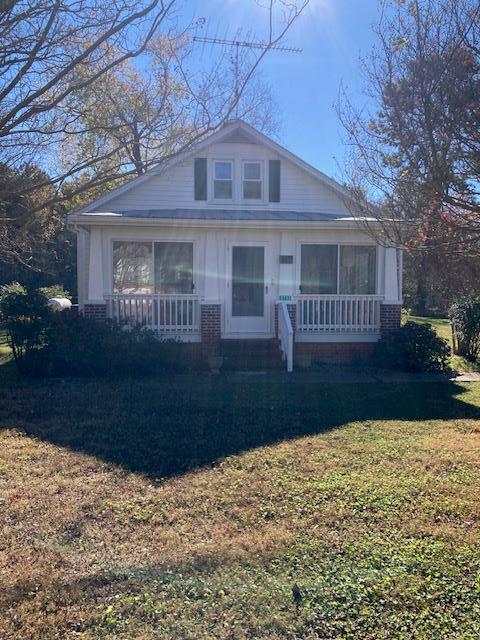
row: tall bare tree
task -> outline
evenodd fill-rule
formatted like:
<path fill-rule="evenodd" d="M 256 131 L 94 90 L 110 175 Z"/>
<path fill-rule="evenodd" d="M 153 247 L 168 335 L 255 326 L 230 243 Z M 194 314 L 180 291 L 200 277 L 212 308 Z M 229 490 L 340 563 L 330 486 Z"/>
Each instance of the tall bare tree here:
<path fill-rule="evenodd" d="M 45 204 L 53 203 L 57 194 L 57 186 L 73 169 L 65 166 L 63 175 L 50 176 L 57 166 L 56 155 L 68 135 L 76 130 L 76 118 L 67 107 L 79 92 L 96 83 L 107 73 L 142 54 L 150 42 L 165 24 L 174 8 L 174 1 L 152 0 L 139 0 L 135 5 L 127 0 L 1 0 L 0 5 L 0 260 L 33 266 L 41 261 L 33 258 L 53 235 L 59 219 L 58 212 Z"/>
<path fill-rule="evenodd" d="M 384 6 L 384 13 L 376 31 L 378 42 L 369 59 L 363 61 L 368 105 L 364 110 L 354 109 L 344 90 L 339 106 L 339 112 L 351 151 L 347 180 L 360 203 L 356 211 L 357 216 L 375 218 L 375 225 L 369 225 L 369 231 L 382 241 L 400 243 L 408 249 L 428 253 L 441 251 L 443 255 L 459 253 L 479 256 L 480 249 L 480 6 L 476 0 L 389 0 Z"/>
<path fill-rule="evenodd" d="M 179 1 L 175 0 L 64 0 L 0 0 L 0 163 L 3 168 L 0 183 L 0 259 L 31 261 L 28 229 L 34 229 L 25 212 L 39 220 L 60 203 L 68 203 L 86 193 L 97 192 L 144 170 L 153 163 L 183 150 L 233 116 L 237 112 L 251 114 L 261 93 L 251 91 L 258 69 L 271 48 L 280 42 L 307 5 L 308 0 L 270 0 L 264 5 L 267 36 L 264 49 L 243 62 L 236 87 L 227 71 L 228 55 L 225 50 L 208 69 L 199 68 L 191 44 L 194 24 L 178 31 Z M 35 171 L 27 171 L 28 179 L 17 179 L 32 165 Z M 22 246 L 14 246 L 21 229 Z M 244 101 L 250 89 L 252 101 Z"/>
<path fill-rule="evenodd" d="M 106 124 L 101 111 L 112 108 L 112 101 L 119 100 L 119 90 L 138 98 L 140 89 L 147 91 L 138 111 L 150 109 L 164 125 L 186 122 L 191 133 L 178 150 L 218 127 L 233 114 L 268 51 L 281 41 L 309 1 L 270 0 L 265 8 L 268 33 L 264 49 L 243 67 L 237 91 L 224 79 L 232 76 L 225 73 L 225 53 L 213 62 L 212 69 L 189 71 L 186 53 L 190 27 L 179 33 L 172 21 L 178 0 L 141 0 L 135 4 L 127 0 L 54 0 L 21 0 L 17 2 L 4 0 L 0 8 L 0 160 L 10 167 L 32 162 L 42 165 L 42 157 L 47 156 L 51 185 L 62 185 L 70 178 L 115 156 L 117 149 L 110 146 L 102 150 L 92 147 L 87 155 L 70 164 L 64 156 L 58 164 L 55 151 L 89 132 L 122 130 L 118 138 L 124 136 L 127 126 L 118 120 Z M 171 97 L 176 92 L 175 83 L 181 95 L 181 109 L 174 112 Z M 145 59 L 153 64 L 148 75 L 144 70 Z M 140 171 L 139 161 L 133 158 L 133 173 Z M 113 111 L 122 117 L 126 110 L 118 105 Z M 134 59 L 142 61 L 136 67 L 131 64 Z M 134 155 L 139 151 L 129 144 Z M 153 107 L 146 103 L 152 99 Z M 98 109 L 99 119 L 94 118 Z M 126 145 L 119 140 L 119 147 Z"/>
<path fill-rule="evenodd" d="M 140 56 L 173 9 L 174 0 L 139 0 L 135 5 L 127 0 L 111 0 L 107 3 L 100 0 L 3 0 L 0 7 L 0 122 L 1 160 L 10 165 L 24 163 L 67 133 L 74 124 L 64 106 L 80 91 L 93 84 L 106 73 L 128 60 Z"/>
<path fill-rule="evenodd" d="M 132 175 L 142 175 L 149 167 L 187 148 L 197 140 L 222 124 L 232 113 L 232 103 L 235 99 L 235 82 L 242 82 L 242 76 L 252 62 L 247 59 L 241 60 L 237 79 L 233 75 L 229 59 L 224 57 L 204 73 L 188 72 L 189 59 L 199 51 L 190 38 L 167 39 L 161 35 L 149 44 L 142 61 L 141 69 L 127 61 L 78 94 L 76 102 L 69 107 L 77 114 L 82 130 L 70 138 L 62 155 L 68 167 L 81 162 L 87 157 L 100 159 L 82 173 L 82 180 L 88 175 L 89 193 L 85 195 L 83 181 L 77 183 L 82 198 L 118 179 L 123 180 Z M 275 127 L 271 96 L 268 87 L 256 75 L 245 87 L 234 110 L 236 116 L 247 120 L 271 134 Z"/>

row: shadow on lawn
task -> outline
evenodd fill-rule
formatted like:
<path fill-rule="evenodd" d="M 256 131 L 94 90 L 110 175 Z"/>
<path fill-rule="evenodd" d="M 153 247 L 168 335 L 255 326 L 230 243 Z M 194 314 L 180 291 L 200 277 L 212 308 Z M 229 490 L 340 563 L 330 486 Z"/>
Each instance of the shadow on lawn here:
<path fill-rule="evenodd" d="M 337 428 L 354 421 L 390 420 L 411 421 L 461 419 L 480 419 L 480 407 L 461 400 L 465 388 L 452 382 L 396 384 L 303 384 L 294 378 L 284 382 L 249 381 L 236 383 L 201 376 L 177 382 L 167 382 L 155 379 L 114 381 L 100 380 L 53 381 L 0 387 L 0 425 L 4 428 L 14 428 L 54 444 L 89 454 L 132 471 L 156 478 L 172 476 L 200 466 L 211 465 L 223 457 L 283 440 Z"/>

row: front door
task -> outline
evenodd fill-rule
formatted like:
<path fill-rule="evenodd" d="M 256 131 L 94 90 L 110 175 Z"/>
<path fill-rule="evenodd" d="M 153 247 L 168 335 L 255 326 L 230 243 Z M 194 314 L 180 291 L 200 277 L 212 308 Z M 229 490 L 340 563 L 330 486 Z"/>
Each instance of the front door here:
<path fill-rule="evenodd" d="M 227 332 L 232 333 L 258 333 L 263 334 L 269 331 L 268 297 L 269 293 L 266 274 L 267 266 L 266 245 L 261 243 L 239 244 L 230 244 L 229 251 L 229 277 L 227 283 Z"/>

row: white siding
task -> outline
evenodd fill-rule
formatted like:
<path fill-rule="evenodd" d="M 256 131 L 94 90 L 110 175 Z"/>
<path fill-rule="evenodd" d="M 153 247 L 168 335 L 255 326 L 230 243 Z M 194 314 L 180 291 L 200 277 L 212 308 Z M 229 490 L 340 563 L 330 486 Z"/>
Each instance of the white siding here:
<path fill-rule="evenodd" d="M 89 239 L 89 233 L 84 229 L 77 229 L 77 281 L 78 303 L 81 308 L 88 297 L 88 270 L 90 246 Z"/>
<path fill-rule="evenodd" d="M 229 142 L 213 144 L 198 155 L 209 158 L 208 167 L 209 199 L 205 201 L 194 201 L 194 179 L 193 158 L 171 168 L 161 175 L 156 175 L 118 196 L 102 206 L 101 210 L 110 211 L 180 208 L 182 209 L 201 208 L 242 209 L 247 210 L 264 209 L 342 214 L 348 215 L 347 209 L 339 196 L 318 180 L 289 161 L 281 158 L 281 201 L 277 203 L 268 203 L 268 160 L 280 157 L 261 145 Z M 212 160 L 216 158 L 234 159 L 236 193 L 232 202 L 217 203 L 211 199 Z M 265 176 L 262 202 L 248 202 L 241 199 L 241 168 L 243 160 L 263 160 Z"/>
<path fill-rule="evenodd" d="M 194 246 L 194 276 L 195 292 L 200 300 L 219 301 L 222 306 L 222 332 L 225 336 L 236 337 L 238 332 L 229 323 L 229 306 L 231 298 L 230 272 L 231 258 L 228 248 L 233 244 L 264 243 L 266 247 L 265 261 L 266 315 L 269 319 L 267 330 L 268 335 L 273 335 L 274 327 L 273 302 L 281 295 L 291 296 L 294 301 L 299 293 L 300 275 L 301 245 L 305 243 L 352 244 L 372 244 L 372 240 L 360 230 L 334 229 L 291 230 L 230 228 L 220 230 L 212 226 L 196 226 L 193 222 L 189 228 L 176 228 L 172 226 L 159 227 L 154 224 L 146 226 L 107 225 L 94 229 L 101 238 L 101 243 L 91 243 L 87 233 L 81 241 L 82 247 L 79 258 L 79 285 L 81 302 L 93 298 L 87 294 L 88 282 L 88 260 L 89 246 L 95 246 L 101 267 L 100 278 L 103 284 L 103 296 L 113 293 L 113 259 L 112 250 L 114 240 L 149 241 L 191 241 Z M 385 249 L 377 245 L 377 294 L 382 296 L 392 288 L 392 278 L 398 278 L 395 269 L 386 269 Z M 293 255 L 293 263 L 281 265 L 279 259 L 280 254 Z M 216 268 L 212 271 L 211 255 L 215 255 Z M 398 304 L 401 299 L 389 301 Z"/>
<path fill-rule="evenodd" d="M 218 293 L 207 290 L 205 274 L 206 268 L 206 255 L 205 251 L 207 236 L 213 234 L 217 243 L 217 251 L 219 267 L 217 275 L 219 282 L 218 292 L 223 301 L 228 295 L 226 280 L 228 269 L 227 246 L 233 242 L 243 242 L 256 241 L 269 243 L 269 295 L 272 301 L 279 295 L 280 266 L 279 261 L 282 246 L 288 246 L 294 260 L 291 266 L 292 274 L 292 285 L 288 293 L 295 297 L 299 292 L 299 283 L 300 245 L 305 242 L 363 244 L 371 244 L 372 240 L 359 230 L 313 230 L 308 232 L 292 231 L 232 229 L 219 231 L 214 229 L 197 228 L 193 225 L 188 229 L 148 227 L 103 227 L 102 232 L 103 274 L 104 294 L 111 294 L 113 277 L 112 270 L 113 259 L 112 250 L 114 240 L 161 241 L 190 241 L 194 243 L 194 270 L 195 292 L 207 300 Z M 377 255 L 377 293 L 383 294 L 385 289 L 384 262 L 384 249 L 378 246 Z"/>

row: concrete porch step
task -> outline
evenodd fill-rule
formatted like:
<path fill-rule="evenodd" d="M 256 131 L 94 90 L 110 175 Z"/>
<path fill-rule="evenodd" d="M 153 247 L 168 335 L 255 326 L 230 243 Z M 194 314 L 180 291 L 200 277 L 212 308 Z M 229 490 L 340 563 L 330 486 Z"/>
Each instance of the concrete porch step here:
<path fill-rule="evenodd" d="M 221 340 L 221 347 L 226 351 L 232 352 L 249 350 L 250 351 L 266 351 L 273 350 L 275 351 L 279 349 L 279 340 L 275 338 L 252 338 L 248 339 L 225 339 Z"/>
<path fill-rule="evenodd" d="M 279 369 L 283 367 L 282 355 L 279 346 L 279 341 L 276 339 L 249 339 L 245 340 L 222 340 L 220 346 L 220 352 L 224 359 L 223 370 L 250 370 L 273 369 Z"/>

